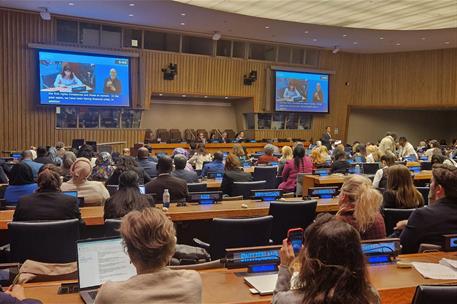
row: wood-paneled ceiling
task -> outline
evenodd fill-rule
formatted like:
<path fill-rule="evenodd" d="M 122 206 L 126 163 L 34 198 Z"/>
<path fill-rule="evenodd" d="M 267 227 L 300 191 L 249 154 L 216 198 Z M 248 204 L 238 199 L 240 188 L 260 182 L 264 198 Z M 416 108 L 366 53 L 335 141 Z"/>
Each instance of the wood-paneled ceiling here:
<path fill-rule="evenodd" d="M 331 0 L 252 0 L 248 1 L 232 0 L 174 0 L 174 1 L 221 11 L 271 19 L 303 23 L 358 28 L 389 30 L 422 30 L 452 28 L 457 28 L 457 0 L 451 0 Z"/>

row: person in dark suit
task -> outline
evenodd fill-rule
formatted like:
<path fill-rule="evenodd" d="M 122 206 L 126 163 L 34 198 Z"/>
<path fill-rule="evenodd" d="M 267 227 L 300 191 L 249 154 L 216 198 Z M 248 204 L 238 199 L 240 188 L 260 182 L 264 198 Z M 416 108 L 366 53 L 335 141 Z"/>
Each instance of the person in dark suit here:
<path fill-rule="evenodd" d="M 158 159 L 158 163 L 157 167 L 158 171 L 158 176 L 151 181 L 145 185 L 145 191 L 147 194 L 152 193 L 156 194 L 156 200 L 158 203 L 162 203 L 164 189 L 168 189 L 169 190 L 171 202 L 182 201 L 186 199 L 188 195 L 187 184 L 184 180 L 171 175 L 171 173 L 173 166 L 173 162 L 171 158 L 167 156 L 163 156 Z"/>
<path fill-rule="evenodd" d="M 121 156 L 118 160 L 116 164 L 116 168 L 110 178 L 107 180 L 106 185 L 119 185 L 119 178 L 122 173 L 131 170 L 135 171 L 139 177 L 139 185 L 143 185 L 150 181 L 151 181 L 151 177 L 146 173 L 144 167 L 139 167 L 137 163 L 133 157 L 127 156 Z"/>
<path fill-rule="evenodd" d="M 332 147 L 331 146 L 332 137 L 331 134 L 331 127 L 327 125 L 326 130 L 322 135 L 321 140 L 322 145 L 326 146 L 329 151 L 330 151 Z"/>
<path fill-rule="evenodd" d="M 120 94 L 122 90 L 121 82 L 120 81 L 117 77 L 117 71 L 113 68 L 111 69 L 110 70 L 110 75 L 109 77 L 105 79 L 104 86 L 104 93 L 107 94 Z"/>
<path fill-rule="evenodd" d="M 187 164 L 187 159 L 184 155 L 180 154 L 178 154 L 174 156 L 173 160 L 175 168 L 175 170 L 170 174 L 173 176 L 182 179 L 186 181 L 186 183 L 197 183 L 199 182 L 198 177 L 196 172 L 187 170 L 185 169 Z"/>
<path fill-rule="evenodd" d="M 232 153 L 226 156 L 225 171 L 221 185 L 221 189 L 224 195 L 225 194 L 233 197 L 233 182 L 248 182 L 253 180 L 251 174 L 242 171 L 240 161 L 238 157 Z"/>
<path fill-rule="evenodd" d="M 53 160 L 48 156 L 48 152 L 45 147 L 40 146 L 40 147 L 37 148 L 37 157 L 34 161 L 38 163 L 40 163 L 44 165 L 47 164 L 55 164 Z"/>
<path fill-rule="evenodd" d="M 149 152 L 147 148 L 146 147 L 142 147 L 138 149 L 138 154 L 137 158 L 138 158 L 137 162 L 139 166 L 143 168 L 146 173 L 152 178 L 157 176 L 157 162 L 155 162 L 149 158 Z"/>
<path fill-rule="evenodd" d="M 38 175 L 38 190 L 34 193 L 20 198 L 16 207 L 13 217 L 13 221 L 29 221 L 52 220 L 81 219 L 81 215 L 78 207 L 76 198 L 61 192 L 60 188 L 62 183 L 59 173 L 51 168 L 46 168 Z"/>
<path fill-rule="evenodd" d="M 332 165 L 330 171 L 332 173 L 343 173 L 343 174 L 347 173 L 348 170 L 350 166 L 349 162 L 346 160 L 346 156 L 345 152 L 344 152 L 338 151 L 335 156 L 335 160 Z"/>
<path fill-rule="evenodd" d="M 442 235 L 447 234 L 457 234 L 457 168 L 449 165 L 436 165 L 433 169 L 429 197 L 429 207 L 416 209 L 411 215 L 408 220 L 397 223 L 396 230 L 403 230 L 400 237 L 402 248 L 402 253 L 417 253 L 421 243 L 442 245 L 443 241 Z"/>

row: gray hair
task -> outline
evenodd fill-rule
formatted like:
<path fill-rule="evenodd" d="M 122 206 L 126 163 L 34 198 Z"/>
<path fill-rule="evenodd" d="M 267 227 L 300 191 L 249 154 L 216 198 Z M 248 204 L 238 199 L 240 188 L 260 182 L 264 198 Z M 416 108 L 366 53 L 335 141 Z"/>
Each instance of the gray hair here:
<path fill-rule="evenodd" d="M 274 152 L 275 148 L 272 144 L 268 144 L 264 146 L 264 150 L 265 154 L 270 155 L 272 155 Z"/>

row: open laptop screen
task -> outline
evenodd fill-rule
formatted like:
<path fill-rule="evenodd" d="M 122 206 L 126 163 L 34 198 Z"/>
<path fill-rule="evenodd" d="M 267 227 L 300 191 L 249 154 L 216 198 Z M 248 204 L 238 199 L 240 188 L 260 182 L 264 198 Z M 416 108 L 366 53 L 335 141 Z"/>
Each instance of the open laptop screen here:
<path fill-rule="evenodd" d="M 107 281 L 124 281 L 135 275 L 136 271 L 123 247 L 121 238 L 110 238 L 108 239 L 96 239 L 79 241 L 77 245 L 78 255 L 78 269 L 80 290 L 88 288 L 95 288 Z"/>

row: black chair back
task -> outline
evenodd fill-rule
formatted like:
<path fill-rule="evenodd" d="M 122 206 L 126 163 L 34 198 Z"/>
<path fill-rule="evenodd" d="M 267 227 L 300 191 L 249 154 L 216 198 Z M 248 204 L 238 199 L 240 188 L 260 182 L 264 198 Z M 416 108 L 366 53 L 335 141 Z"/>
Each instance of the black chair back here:
<path fill-rule="evenodd" d="M 207 191 L 207 184 L 205 183 L 189 183 L 187 184 L 188 192 L 203 192 Z"/>
<path fill-rule="evenodd" d="M 371 175 L 376 174 L 380 167 L 379 168 L 379 163 L 362 163 L 362 172 L 365 174 Z"/>
<path fill-rule="evenodd" d="M 457 286 L 441 285 L 419 285 L 416 289 L 412 304 L 428 304 L 432 303 L 447 304 L 453 304 L 457 303 Z"/>
<path fill-rule="evenodd" d="M 54 221 L 38 222 L 12 222 L 8 224 L 8 232 L 10 240 L 11 256 L 12 261 L 21 263 L 28 259 L 40 262 L 51 263 L 62 263 L 75 262 L 77 258 L 77 251 L 76 242 L 80 236 L 79 227 L 80 223 L 78 219 L 73 219 L 69 220 Z"/>
<path fill-rule="evenodd" d="M 428 205 L 429 200 L 428 197 L 430 189 L 430 187 L 416 187 L 418 191 L 422 194 L 424 200 L 424 204 L 427 205 Z"/>
<path fill-rule="evenodd" d="M 120 235 L 119 230 L 122 219 L 106 219 L 104 225 L 104 233 L 105 237 L 119 236 Z"/>
<path fill-rule="evenodd" d="M 105 185 L 105 186 L 107 189 L 110 195 L 111 196 L 118 191 L 118 185 Z"/>
<path fill-rule="evenodd" d="M 309 201 L 289 202 L 270 202 L 269 215 L 273 215 L 273 221 L 271 238 L 275 244 L 281 244 L 283 239 L 287 237 L 287 231 L 292 228 L 301 228 L 306 229 L 314 220 L 316 216 L 317 200 L 307 200 Z"/>
<path fill-rule="evenodd" d="M 266 185 L 265 187 L 269 189 L 274 189 L 276 185 L 276 177 L 278 169 L 276 166 L 263 166 L 261 167 L 257 166 L 255 167 L 254 168 L 253 177 L 253 181 L 266 181 Z"/>
<path fill-rule="evenodd" d="M 232 196 L 237 196 L 242 195 L 244 200 L 245 199 L 249 199 L 251 196 L 251 190 L 256 190 L 267 189 L 266 185 L 266 181 L 262 180 L 263 181 L 242 182 L 234 182 L 233 185 L 233 189 Z"/>
<path fill-rule="evenodd" d="M 421 170 L 432 170 L 432 168 L 433 166 L 431 162 L 427 161 L 426 162 L 424 161 L 420 163 L 421 165 Z"/>
<path fill-rule="evenodd" d="M 230 219 L 214 218 L 211 227 L 210 248 L 210 252 L 212 260 L 218 259 L 225 256 L 225 249 L 230 248 L 261 246 L 268 245 L 272 226 L 273 216 L 266 216 L 264 217 L 236 219 Z"/>
<path fill-rule="evenodd" d="M 394 230 L 395 225 L 400 221 L 403 220 L 407 220 L 411 214 L 415 209 L 406 209 L 388 208 L 384 208 L 383 211 L 384 218 L 386 230 L 386 235 L 388 236 L 392 234 Z"/>

